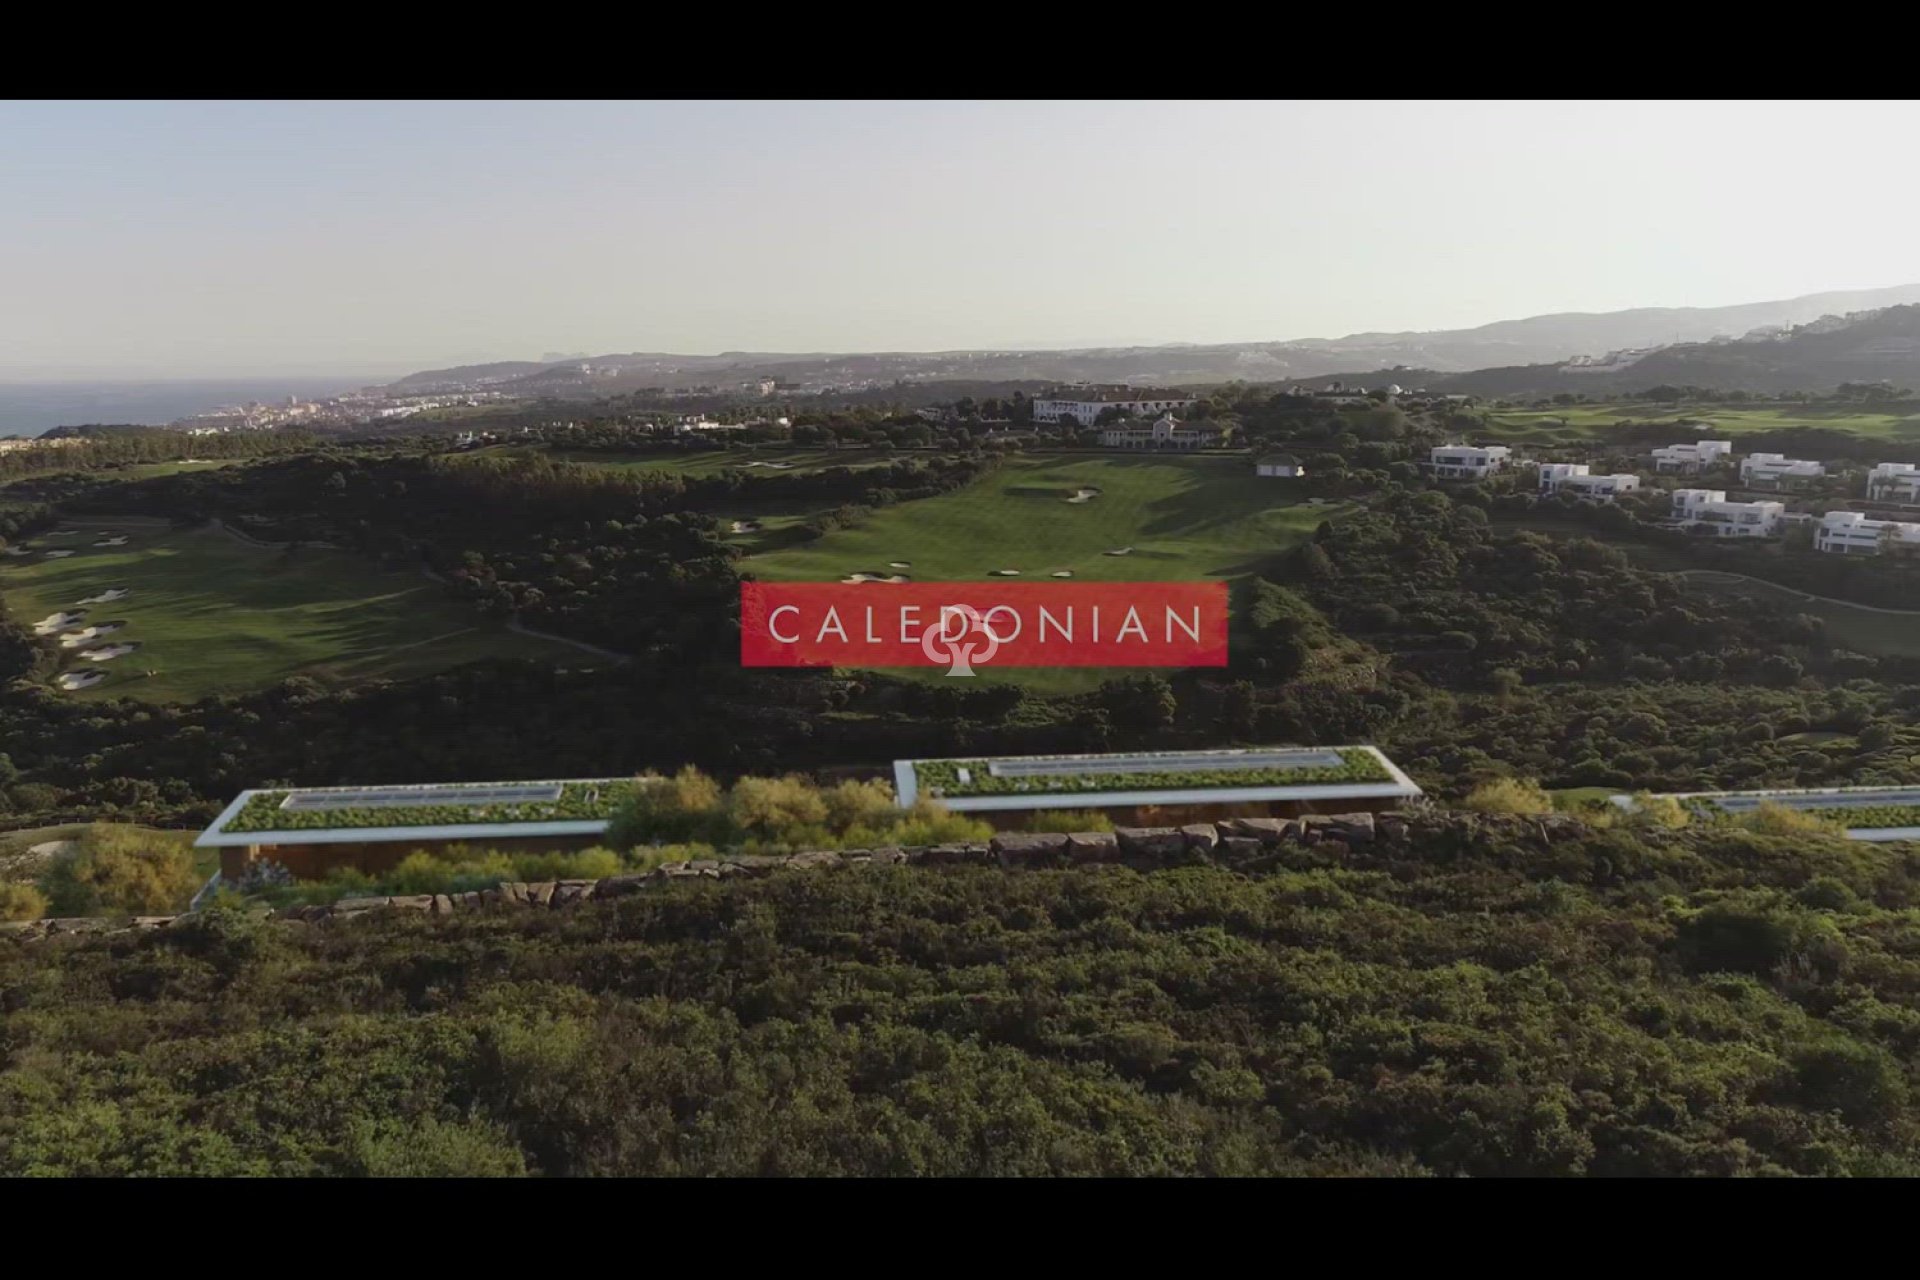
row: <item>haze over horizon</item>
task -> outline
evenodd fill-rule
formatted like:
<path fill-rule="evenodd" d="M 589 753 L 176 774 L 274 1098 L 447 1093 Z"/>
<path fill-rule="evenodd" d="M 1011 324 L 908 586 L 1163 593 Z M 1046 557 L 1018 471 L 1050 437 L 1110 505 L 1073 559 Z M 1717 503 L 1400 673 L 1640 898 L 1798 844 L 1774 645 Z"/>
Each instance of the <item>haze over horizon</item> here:
<path fill-rule="evenodd" d="M 1905 221 L 1920 179 L 1884 164 L 1920 123 L 1915 103 L 910 102 L 429 103 L 56 103 L 0 104 L 0 273 L 9 303 L 0 319 L 0 380 L 388 377 L 429 367 L 538 358 L 543 352 L 915 351 L 1272 341 L 1459 328 L 1549 313 L 1720 306 L 1920 281 L 1920 250 Z M 1873 202 L 1737 199 L 1744 179 L 1811 172 L 1875 172 Z"/>

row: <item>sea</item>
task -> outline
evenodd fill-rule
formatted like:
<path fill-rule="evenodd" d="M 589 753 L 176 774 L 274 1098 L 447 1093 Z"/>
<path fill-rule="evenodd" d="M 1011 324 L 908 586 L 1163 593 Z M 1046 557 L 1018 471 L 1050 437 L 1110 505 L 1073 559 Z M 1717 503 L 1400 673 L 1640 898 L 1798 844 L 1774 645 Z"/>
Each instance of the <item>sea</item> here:
<path fill-rule="evenodd" d="M 338 395 L 382 380 L 365 377 L 318 378 L 293 376 L 271 379 L 135 381 L 0 382 L 0 436 L 36 436 L 54 427 L 94 424 L 126 424 L 158 426 L 221 407 L 254 401 L 264 403 L 284 402 L 290 395 L 305 400 Z"/>

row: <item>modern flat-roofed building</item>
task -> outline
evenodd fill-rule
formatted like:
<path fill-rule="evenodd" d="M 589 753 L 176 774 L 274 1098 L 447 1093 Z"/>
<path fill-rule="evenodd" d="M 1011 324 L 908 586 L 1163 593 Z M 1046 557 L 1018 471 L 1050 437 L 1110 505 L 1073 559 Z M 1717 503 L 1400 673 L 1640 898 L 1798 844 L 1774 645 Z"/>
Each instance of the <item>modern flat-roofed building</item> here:
<path fill-rule="evenodd" d="M 1876 555 L 1886 551 L 1909 554 L 1920 552 L 1920 523 L 1871 518 L 1860 511 L 1830 511 L 1823 516 L 1815 532 L 1815 550 L 1834 554 Z"/>
<path fill-rule="evenodd" d="M 1613 502 L 1620 494 L 1638 491 L 1641 478 L 1629 472 L 1595 476 L 1591 474 L 1589 464 L 1546 463 L 1540 466 L 1539 487 L 1542 494 L 1568 493 L 1578 497 L 1601 502 Z"/>
<path fill-rule="evenodd" d="M 1663 472 L 1696 472 L 1731 457 L 1732 444 L 1728 441 L 1701 440 L 1693 444 L 1678 444 L 1654 449 L 1651 456 L 1656 470 Z"/>
<path fill-rule="evenodd" d="M 896 799 L 905 808 L 924 795 L 938 800 L 950 811 L 978 815 L 1000 827 L 1017 827 L 1036 811 L 1098 810 L 1120 825 L 1165 826 L 1223 818 L 1370 811 L 1397 807 L 1423 794 L 1420 788 L 1375 747 L 1285 747 L 1050 756 L 984 756 L 895 762 Z"/>
<path fill-rule="evenodd" d="M 1777 501 L 1728 502 L 1724 491 L 1699 489 L 1677 489 L 1672 492 L 1672 513 L 1674 518 L 1698 529 L 1709 531 L 1715 536 L 1768 537 L 1780 533 L 1784 522 L 1785 505 Z"/>
<path fill-rule="evenodd" d="M 1741 482 L 1748 485 L 1777 487 L 1807 482 L 1825 475 L 1825 467 L 1818 461 L 1788 459 L 1783 455 L 1771 453 L 1754 453 L 1743 458 L 1740 465 Z"/>
<path fill-rule="evenodd" d="M 1867 477 L 1867 497 L 1906 502 L 1920 501 L 1920 469 L 1909 463 L 1878 463 L 1870 470 Z"/>
<path fill-rule="evenodd" d="M 1920 839 L 1920 787 L 1861 786 L 1828 788 L 1759 790 L 1664 794 L 1650 798 L 1663 800 L 1670 799 L 1697 813 L 1737 816 L 1751 813 L 1766 805 L 1813 814 L 1842 824 L 1849 839 L 1878 842 Z M 1609 798 L 1614 806 L 1630 812 L 1639 806 L 1634 795 L 1615 795 Z"/>
<path fill-rule="evenodd" d="M 1101 411 L 1119 409 L 1137 416 L 1156 415 L 1182 410 L 1195 402 L 1195 397 L 1173 390 L 1144 388 L 1083 386 L 1058 390 L 1032 401 L 1032 419 L 1041 422 L 1070 419 L 1084 426 L 1094 426 Z"/>
<path fill-rule="evenodd" d="M 1434 447 L 1431 451 L 1428 466 L 1438 479 L 1482 479 L 1506 467 L 1511 462 L 1512 450 L 1505 446 L 1446 445 Z"/>
<path fill-rule="evenodd" d="M 620 778 L 358 787 L 255 789 L 242 792 L 194 842 L 196 847 L 220 849 L 221 880 L 239 881 L 255 861 L 275 861 L 298 878 L 319 878 L 338 867 L 351 867 L 373 874 L 388 870 L 412 852 L 466 845 L 534 852 L 588 848 L 599 842 L 617 806 L 642 784 L 632 776 Z"/>

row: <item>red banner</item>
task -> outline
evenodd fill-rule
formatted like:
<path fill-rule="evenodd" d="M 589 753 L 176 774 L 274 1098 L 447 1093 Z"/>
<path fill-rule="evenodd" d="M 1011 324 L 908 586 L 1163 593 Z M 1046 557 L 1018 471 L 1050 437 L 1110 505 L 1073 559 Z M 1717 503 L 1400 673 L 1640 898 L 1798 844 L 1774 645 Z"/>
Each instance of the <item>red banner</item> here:
<path fill-rule="evenodd" d="M 745 583 L 741 593 L 741 659 L 744 666 L 948 667 L 951 675 L 970 675 L 977 667 L 1215 667 L 1227 665 L 1228 588 L 1221 582 L 987 583 Z"/>

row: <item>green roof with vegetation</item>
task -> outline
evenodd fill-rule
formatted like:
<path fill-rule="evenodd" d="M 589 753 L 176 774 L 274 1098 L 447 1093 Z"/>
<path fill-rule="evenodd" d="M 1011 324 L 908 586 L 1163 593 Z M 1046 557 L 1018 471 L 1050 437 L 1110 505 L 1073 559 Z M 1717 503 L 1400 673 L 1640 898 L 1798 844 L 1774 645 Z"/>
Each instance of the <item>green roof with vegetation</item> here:
<path fill-rule="evenodd" d="M 1244 769 L 1171 769 L 1154 772 L 1101 772 L 1091 760 L 1088 772 L 1037 776 L 1001 777 L 988 773 L 992 758 L 918 761 L 912 762 L 920 790 L 929 796 L 950 798 L 996 794 L 1054 794 L 1058 793 L 1326 785 L 1393 781 L 1392 774 L 1371 751 L 1349 748 L 1336 751 L 1342 762 L 1339 766 L 1272 767 Z M 965 768 L 970 779 L 963 783 L 958 775 Z"/>
<path fill-rule="evenodd" d="M 564 783 L 557 800 L 512 803 L 438 804 L 415 806 L 321 809 L 282 809 L 285 800 L 300 788 L 256 792 L 220 829 L 228 833 L 263 831 L 374 829 L 378 828 L 609 820 L 621 802 L 639 790 L 639 780 Z"/>

